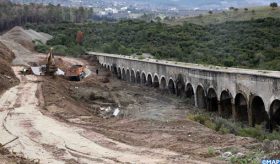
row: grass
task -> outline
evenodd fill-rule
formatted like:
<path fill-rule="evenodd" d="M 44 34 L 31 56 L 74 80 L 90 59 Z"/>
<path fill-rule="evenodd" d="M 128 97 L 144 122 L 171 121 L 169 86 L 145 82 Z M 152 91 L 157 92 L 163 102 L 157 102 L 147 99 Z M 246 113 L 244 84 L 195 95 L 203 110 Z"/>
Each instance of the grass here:
<path fill-rule="evenodd" d="M 251 137 L 256 139 L 260 141 L 267 140 L 280 140 L 280 132 L 274 131 L 273 133 L 269 133 L 264 129 L 264 125 L 258 125 L 255 127 L 250 127 L 243 124 L 239 122 L 234 122 L 233 120 L 225 119 L 216 116 L 209 113 L 194 113 L 188 115 L 188 119 L 192 120 L 201 124 L 222 134 L 232 133 L 238 136 L 247 137 Z M 261 159 L 264 159 L 268 157 L 273 157 L 278 154 L 276 153 L 278 152 L 266 152 L 261 149 L 258 148 L 251 150 L 245 154 L 238 156 L 239 149 L 235 147 L 228 147 L 224 149 L 223 148 L 222 152 L 230 152 L 234 155 L 228 159 L 230 163 L 235 164 L 256 164 L 260 163 Z M 207 154 L 207 157 L 212 157 L 216 156 L 216 152 L 214 148 L 210 147 L 209 146 Z"/>
<path fill-rule="evenodd" d="M 269 17 L 280 18 L 280 7 L 273 9 L 270 7 L 263 6 L 261 7 L 248 8 L 248 11 L 245 11 L 244 8 L 241 8 L 237 11 L 229 10 L 231 11 L 226 11 L 221 13 L 209 14 L 202 15 L 195 17 L 190 17 L 179 19 L 174 22 L 166 22 L 166 23 L 174 25 L 182 24 L 185 22 L 193 23 L 196 24 L 201 25 L 218 24 L 223 23 L 229 21 L 247 21 L 255 19 L 265 18 Z"/>
<path fill-rule="evenodd" d="M 187 118 L 194 121 L 199 123 L 205 126 L 222 134 L 227 134 L 229 133 L 244 137 L 251 137 L 257 139 L 261 141 L 266 140 L 280 140 L 280 132 L 275 131 L 271 133 L 267 132 L 264 127 L 266 126 L 262 125 L 257 125 L 254 127 L 250 127 L 239 122 L 235 122 L 232 120 L 211 116 L 210 114 L 206 113 L 196 113 L 194 114 L 189 114 Z"/>
<path fill-rule="evenodd" d="M 261 160 L 265 155 L 263 152 L 259 151 L 254 151 L 256 152 L 251 152 L 246 155 L 245 156 L 241 158 L 234 156 L 230 159 L 230 162 L 234 164 L 259 164 Z"/>
<path fill-rule="evenodd" d="M 142 60 L 146 58 L 142 56 L 142 55 L 137 57 L 139 58 L 137 59 Z"/>
<path fill-rule="evenodd" d="M 207 154 L 209 157 L 213 157 L 217 156 L 217 152 L 216 151 L 213 147 L 209 147 L 207 153 Z"/>

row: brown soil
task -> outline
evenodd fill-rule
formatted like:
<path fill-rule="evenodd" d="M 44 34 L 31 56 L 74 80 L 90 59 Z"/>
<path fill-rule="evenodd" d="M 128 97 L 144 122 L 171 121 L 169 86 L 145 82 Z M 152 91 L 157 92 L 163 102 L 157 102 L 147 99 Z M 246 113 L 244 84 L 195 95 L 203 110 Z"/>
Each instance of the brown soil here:
<path fill-rule="evenodd" d="M 216 150 L 221 152 L 226 148 L 232 147 L 236 148 L 241 152 L 247 152 L 247 145 L 258 143 L 254 139 L 238 137 L 233 135 L 222 135 L 203 126 L 187 119 L 187 114 L 192 110 L 198 110 L 189 105 L 183 100 L 161 92 L 157 89 L 145 87 L 125 82 L 119 80 L 106 70 L 102 68 L 92 59 L 86 58 L 86 62 L 94 73 L 97 67 L 100 72 L 98 76 L 94 74 L 88 78 L 80 82 L 72 82 L 57 78 L 58 79 L 45 78 L 42 88 L 47 108 L 55 116 L 59 119 L 68 123 L 101 133 L 115 140 L 131 145 L 148 147 L 153 148 L 163 148 L 192 156 L 192 158 L 217 163 L 222 162 L 215 158 L 220 155 L 219 153 L 213 156 L 209 156 L 208 150 L 211 146 Z M 100 107 L 107 107 L 109 106 L 121 106 L 121 113 L 119 117 L 106 119 L 97 116 Z"/>
<path fill-rule="evenodd" d="M 38 161 L 32 161 L 23 157 L 21 157 L 17 155 L 12 153 L 7 149 L 2 147 L 1 143 L 0 145 L 0 162 L 4 164 L 34 164 L 40 162 Z"/>
<path fill-rule="evenodd" d="M 14 73 L 12 69 L 10 64 L 14 57 L 15 57 L 14 53 L 7 48 L 1 41 L 0 43 L 0 94 L 2 93 L 9 88 L 16 85 L 19 82 L 17 78 L 16 78 Z"/>
<path fill-rule="evenodd" d="M 0 95 L 5 91 L 19 83 L 19 81 L 16 77 L 13 70 L 12 71 L 11 64 L 10 64 L 15 57 L 14 53 L 10 50 L 1 42 L 0 43 Z M 0 145 L 0 162 L 2 163 L 13 164 L 17 163 L 28 164 L 35 163 L 35 161 L 31 161 L 25 158 L 12 153 L 7 149 L 2 147 L 1 143 Z"/>
<path fill-rule="evenodd" d="M 2 36 L 3 39 L 12 40 L 20 44 L 24 47 L 32 51 L 33 51 L 35 46 L 33 42 L 35 40 L 39 40 L 43 42 L 44 43 L 49 39 L 53 37 L 47 34 L 41 33 L 31 30 L 26 30 L 21 27 L 17 26 L 15 27 L 6 33 Z"/>

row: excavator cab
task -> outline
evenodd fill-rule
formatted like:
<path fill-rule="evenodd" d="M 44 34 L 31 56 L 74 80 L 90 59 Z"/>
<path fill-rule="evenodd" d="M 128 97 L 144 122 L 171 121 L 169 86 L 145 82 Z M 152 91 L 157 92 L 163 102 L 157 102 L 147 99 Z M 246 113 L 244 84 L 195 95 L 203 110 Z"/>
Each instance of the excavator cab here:
<path fill-rule="evenodd" d="M 55 66 L 55 61 L 53 53 L 53 48 L 51 48 L 47 56 L 46 70 L 46 74 L 49 75 L 54 75 L 55 73 L 58 69 L 56 65 Z"/>

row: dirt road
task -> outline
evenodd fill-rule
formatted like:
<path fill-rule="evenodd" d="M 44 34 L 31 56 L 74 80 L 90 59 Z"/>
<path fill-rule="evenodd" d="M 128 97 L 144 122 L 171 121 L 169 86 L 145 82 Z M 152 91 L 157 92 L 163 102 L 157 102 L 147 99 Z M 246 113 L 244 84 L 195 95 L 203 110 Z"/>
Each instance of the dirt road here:
<path fill-rule="evenodd" d="M 66 124 L 44 115 L 40 111 L 38 96 L 36 94 L 39 87 L 40 79 L 32 75 L 23 76 L 18 74 L 18 72 L 22 67 L 13 67 L 14 70 L 17 76 L 20 80 L 20 85 L 10 89 L 5 94 L 1 96 L 0 102 L 1 110 L 0 116 L 1 130 L 0 143 L 6 143 L 14 139 L 17 139 L 6 146 L 12 151 L 21 154 L 26 157 L 33 159 L 39 159 L 40 162 L 45 163 L 63 163 L 71 161 L 81 163 L 90 163 L 95 162 L 110 163 L 121 162 L 144 163 L 166 163 L 181 160 L 188 161 L 188 156 L 180 156 L 179 154 L 165 150 L 157 150 L 138 147 L 134 147 L 117 142 L 97 133 L 72 126 Z M 104 143 L 101 145 L 97 143 Z"/>

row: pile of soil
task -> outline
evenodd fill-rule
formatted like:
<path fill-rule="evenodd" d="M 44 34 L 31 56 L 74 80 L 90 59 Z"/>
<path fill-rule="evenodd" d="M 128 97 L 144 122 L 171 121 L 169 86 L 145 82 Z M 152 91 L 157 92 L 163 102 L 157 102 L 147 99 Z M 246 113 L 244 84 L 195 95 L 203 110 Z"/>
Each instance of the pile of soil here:
<path fill-rule="evenodd" d="M 44 33 L 37 32 L 33 30 L 26 30 L 21 27 L 17 26 L 15 27 L 3 35 L 2 38 L 6 40 L 13 40 L 18 43 L 25 47 L 26 48 L 32 51 L 34 50 L 34 46 L 35 46 L 33 42 L 35 40 L 40 40 L 42 43 L 46 43 L 48 40 L 52 39 L 52 36 L 48 34 Z"/>
<path fill-rule="evenodd" d="M 23 164 L 32 164 L 39 163 L 39 161 L 32 161 L 23 157 L 18 156 L 10 153 L 8 149 L 2 147 L 1 143 L 0 145 L 0 161 L 1 163 L 18 164 L 18 163 Z"/>
<path fill-rule="evenodd" d="M 19 81 L 16 77 L 11 67 L 11 64 L 10 64 L 15 57 L 14 53 L 10 50 L 1 42 L 0 43 L 0 94 L 1 94 L 6 90 L 11 87 L 16 85 L 20 82 Z"/>
<path fill-rule="evenodd" d="M 44 103 L 43 107 L 48 111 L 55 114 L 57 116 L 63 115 L 67 117 L 67 116 L 71 117 L 72 115 L 79 116 L 87 115 L 91 115 L 91 112 L 87 110 L 86 106 L 79 99 L 74 96 L 73 95 L 73 94 L 77 88 L 78 88 L 76 84 L 65 79 L 61 77 L 44 77 L 42 85 L 42 92 L 44 99 Z"/>

